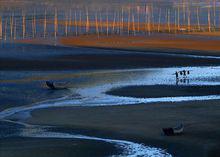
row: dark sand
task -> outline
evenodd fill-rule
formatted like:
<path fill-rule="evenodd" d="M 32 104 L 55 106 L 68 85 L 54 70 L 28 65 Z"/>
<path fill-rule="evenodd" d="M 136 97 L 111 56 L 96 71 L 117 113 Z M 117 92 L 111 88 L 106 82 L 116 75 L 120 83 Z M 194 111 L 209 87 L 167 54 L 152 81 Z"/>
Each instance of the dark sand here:
<path fill-rule="evenodd" d="M 177 86 L 175 85 L 148 85 L 144 86 L 128 86 L 120 88 L 113 89 L 105 93 L 112 95 L 129 97 L 144 98 L 151 98 L 168 97 L 187 96 L 198 96 L 215 95 L 219 95 L 220 93 L 220 87 L 219 85 L 213 86 L 206 86 L 208 85 L 200 86 L 194 86 L 190 85 L 186 86 L 182 85 Z"/>
<path fill-rule="evenodd" d="M 71 128 L 76 130 L 80 130 L 83 134 L 115 138 L 118 139 L 127 139 L 139 142 L 143 142 L 148 145 L 164 148 L 166 149 L 175 156 L 182 157 L 193 157 L 197 156 L 204 157 L 215 157 L 219 156 L 220 150 L 219 151 L 220 143 L 220 101 L 216 100 L 217 101 L 200 101 L 192 102 L 170 103 L 165 103 L 145 104 L 129 106 L 105 107 L 72 107 L 54 108 L 38 110 L 32 113 L 33 117 L 27 121 L 33 124 L 54 125 L 62 127 Z M 179 123 L 183 123 L 185 126 L 185 131 L 182 136 L 168 137 L 162 135 L 161 129 L 164 127 L 174 126 Z"/>
<path fill-rule="evenodd" d="M 0 144 L 0 156 L 3 157 L 57 157 L 70 157 L 68 156 L 75 157 L 97 157 L 110 156 L 113 154 L 117 154 L 122 150 L 119 150 L 111 144 L 109 143 L 94 141 L 86 140 L 64 139 L 56 139 L 34 138 L 19 138 L 15 137 L 13 138 L 9 138 L 1 139 Z"/>
<path fill-rule="evenodd" d="M 27 70 L 38 71 L 38 70 L 45 71 L 52 70 L 50 71 L 63 70 L 87 70 L 110 69 L 135 68 L 158 67 L 185 66 L 194 66 L 219 65 L 219 59 L 211 58 L 192 58 L 186 56 L 172 55 L 165 55 L 171 51 L 167 50 L 153 50 L 148 52 L 140 51 L 126 51 L 109 49 L 109 50 L 104 49 L 84 48 L 70 48 L 50 46 L 46 46 L 32 45 L 33 47 L 18 44 L 14 49 L 17 53 L 10 52 L 6 53 L 9 49 L 4 49 L 1 51 L 6 51 L 5 54 L 9 56 L 5 57 L 0 56 L 0 70 L 16 70 L 23 71 Z M 178 50 L 174 51 L 173 49 L 172 53 L 175 52 L 183 53 L 186 52 L 190 54 L 201 54 L 196 51 L 191 52 Z M 210 55 L 209 52 L 204 53 L 204 55 Z M 13 53 L 10 55 L 8 54 Z"/>

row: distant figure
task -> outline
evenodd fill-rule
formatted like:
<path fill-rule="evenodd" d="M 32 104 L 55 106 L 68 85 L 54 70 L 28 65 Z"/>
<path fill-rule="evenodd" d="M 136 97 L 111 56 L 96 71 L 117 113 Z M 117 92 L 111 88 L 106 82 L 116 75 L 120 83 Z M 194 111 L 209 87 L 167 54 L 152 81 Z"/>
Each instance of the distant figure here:
<path fill-rule="evenodd" d="M 178 78 L 178 72 L 177 71 L 175 72 L 176 78 L 177 80 Z"/>
<path fill-rule="evenodd" d="M 180 75 L 182 75 L 182 71 L 180 71 Z"/>
<path fill-rule="evenodd" d="M 186 70 L 183 70 L 183 75 L 186 76 Z"/>
<path fill-rule="evenodd" d="M 190 73 L 190 71 L 187 71 L 188 76 Z"/>

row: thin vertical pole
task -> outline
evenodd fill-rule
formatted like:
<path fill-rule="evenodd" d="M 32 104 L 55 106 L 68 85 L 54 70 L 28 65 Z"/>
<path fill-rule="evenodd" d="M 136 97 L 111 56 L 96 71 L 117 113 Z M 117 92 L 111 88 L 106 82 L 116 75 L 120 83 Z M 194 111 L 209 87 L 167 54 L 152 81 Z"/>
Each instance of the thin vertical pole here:
<path fill-rule="evenodd" d="M 211 22 L 210 11 L 210 7 L 208 7 L 208 31 L 211 32 Z"/>
<path fill-rule="evenodd" d="M 36 27 L 36 15 L 34 11 L 34 33 L 36 37 L 36 30 L 37 32 Z"/>
<path fill-rule="evenodd" d="M 89 22 L 89 18 L 88 7 L 86 10 L 86 32 L 88 35 L 90 26 Z"/>
<path fill-rule="evenodd" d="M 82 13 L 80 9 L 79 14 L 79 19 L 80 17 L 79 22 L 79 34 L 81 34 L 82 24 Z"/>
<path fill-rule="evenodd" d="M 180 6 L 178 4 L 178 31 L 180 31 Z"/>
<path fill-rule="evenodd" d="M 34 29 L 34 16 L 32 16 L 32 38 L 36 37 L 35 36 Z"/>
<path fill-rule="evenodd" d="M 135 19 L 134 14 L 132 14 L 132 18 L 133 28 L 133 33 L 135 37 L 136 34 L 135 21 Z"/>
<path fill-rule="evenodd" d="M 197 20 L 198 30 L 200 31 L 201 30 L 200 25 L 199 10 L 199 7 L 197 7 Z"/>
<path fill-rule="evenodd" d="M 65 36 L 68 36 L 68 15 L 69 14 L 65 13 Z"/>
<path fill-rule="evenodd" d="M 191 12 L 189 6 L 188 7 L 188 30 L 190 33 L 191 29 Z"/>
<path fill-rule="evenodd" d="M 5 21 L 4 34 L 4 39 L 6 42 L 7 38 L 7 29 L 8 21 L 7 17 Z"/>
<path fill-rule="evenodd" d="M 26 24 L 25 13 L 23 11 L 22 16 L 22 28 L 23 40 L 25 38 L 26 30 Z"/>
<path fill-rule="evenodd" d="M 130 6 L 128 9 L 128 19 L 127 23 L 128 25 L 127 27 L 128 31 L 127 29 L 128 33 L 129 36 L 130 32 Z"/>
<path fill-rule="evenodd" d="M 69 14 L 69 31 L 71 35 L 72 29 L 72 11 L 70 7 Z"/>
<path fill-rule="evenodd" d="M 56 40 L 57 38 L 58 24 L 57 13 L 57 8 L 55 8 L 55 12 L 54 21 L 54 36 Z"/>
<path fill-rule="evenodd" d="M 47 24 L 47 10 L 45 8 L 44 21 L 44 38 L 46 38 Z"/>
<path fill-rule="evenodd" d="M 77 12 L 75 10 L 75 19 L 74 17 L 75 23 L 75 31 L 76 37 L 78 35 L 78 31 L 77 20 Z"/>
<path fill-rule="evenodd" d="M 12 14 L 10 18 L 10 34 L 12 40 L 13 35 L 13 31 L 14 19 L 14 15 Z"/>
<path fill-rule="evenodd" d="M 160 32 L 161 19 L 161 9 L 160 7 L 159 13 L 158 26 L 158 32 Z"/>
<path fill-rule="evenodd" d="M 96 33 L 98 36 L 99 39 L 99 27 L 98 22 L 97 11 L 95 15 L 96 28 Z"/>
<path fill-rule="evenodd" d="M 100 22 L 99 26 L 100 24 L 100 28 L 101 34 L 103 32 L 103 28 L 102 19 L 102 13 L 100 9 L 99 12 L 100 10 L 99 17 L 99 24 Z"/>
<path fill-rule="evenodd" d="M 147 7 L 149 6 L 145 6 L 145 34 L 147 32 L 147 28 L 148 18 L 148 8 Z"/>
<path fill-rule="evenodd" d="M 120 33 L 123 34 L 124 28 L 124 10 L 122 6 L 121 15 L 121 26 Z"/>
<path fill-rule="evenodd" d="M 174 27 L 174 31 L 176 35 L 177 31 L 177 10 L 175 8 L 175 10 L 174 13 L 175 11 L 174 16 L 174 20 L 175 22 Z"/>
<path fill-rule="evenodd" d="M 106 31 L 107 37 L 109 34 L 109 26 L 108 15 L 108 11 L 107 9 L 106 16 Z"/>
<path fill-rule="evenodd" d="M 216 0 L 214 0 L 214 4 L 213 8 L 214 7 L 213 11 L 214 13 L 213 12 L 214 18 L 213 16 L 214 20 L 214 28 L 216 28 Z"/>
<path fill-rule="evenodd" d="M 148 17 L 147 21 L 148 29 L 148 35 L 152 34 L 151 33 L 151 10 L 149 8 L 148 16 L 146 17 Z"/>
<path fill-rule="evenodd" d="M 113 34 L 115 30 L 116 18 L 116 11 L 114 14 L 114 15 L 112 28 Z"/>
<path fill-rule="evenodd" d="M 138 26 L 137 31 L 140 32 L 140 7 L 138 5 L 137 10 L 137 14 Z"/>
<path fill-rule="evenodd" d="M 16 20 L 15 18 L 14 25 L 14 40 L 16 40 L 16 38 L 17 32 L 16 34 L 17 30 L 17 25 L 16 27 L 17 23 L 16 25 Z"/>
<path fill-rule="evenodd" d="M 2 17 L 0 15 L 0 40 L 2 40 L 2 33 L 3 35 L 2 30 L 3 32 L 2 25 Z"/>
<path fill-rule="evenodd" d="M 168 20 L 167 18 L 168 22 L 168 28 L 169 34 L 171 32 L 170 23 L 170 9 L 168 9 L 168 18 L 167 16 Z"/>

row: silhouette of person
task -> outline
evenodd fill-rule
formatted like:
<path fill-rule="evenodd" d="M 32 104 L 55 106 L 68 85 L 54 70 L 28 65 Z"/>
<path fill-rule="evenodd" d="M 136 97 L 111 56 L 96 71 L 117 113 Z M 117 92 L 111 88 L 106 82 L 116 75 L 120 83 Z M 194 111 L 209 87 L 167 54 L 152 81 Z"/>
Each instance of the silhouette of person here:
<path fill-rule="evenodd" d="M 186 70 L 183 70 L 183 75 L 186 76 Z"/>
<path fill-rule="evenodd" d="M 176 78 L 177 80 L 178 78 L 178 72 L 177 71 L 175 72 Z"/>

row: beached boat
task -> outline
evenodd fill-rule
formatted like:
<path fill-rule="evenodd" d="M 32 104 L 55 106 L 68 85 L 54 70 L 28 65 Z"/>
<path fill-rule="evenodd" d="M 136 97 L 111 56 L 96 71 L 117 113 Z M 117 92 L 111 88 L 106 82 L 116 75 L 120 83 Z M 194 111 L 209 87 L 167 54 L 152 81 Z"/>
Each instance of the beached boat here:
<path fill-rule="evenodd" d="M 61 89 L 67 89 L 68 87 L 67 83 L 63 82 L 56 82 L 50 81 L 46 81 L 46 86 L 50 89 L 54 90 Z"/>
<path fill-rule="evenodd" d="M 164 128 L 163 127 L 163 131 L 166 136 L 170 136 L 179 135 L 183 133 L 184 129 L 184 128 L 183 124 L 180 124 L 180 125 L 176 127 Z"/>

